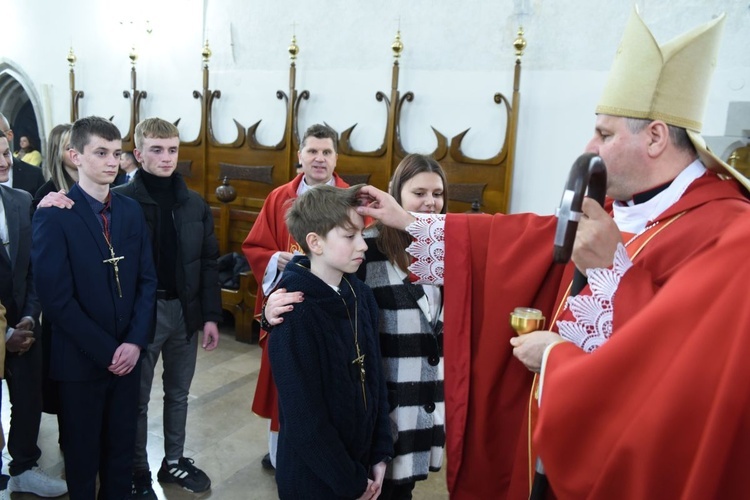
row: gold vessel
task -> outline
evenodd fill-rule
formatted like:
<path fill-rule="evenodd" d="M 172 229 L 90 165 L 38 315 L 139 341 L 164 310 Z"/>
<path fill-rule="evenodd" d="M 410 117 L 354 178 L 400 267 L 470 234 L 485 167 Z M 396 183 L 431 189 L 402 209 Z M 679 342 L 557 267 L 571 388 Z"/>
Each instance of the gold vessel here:
<path fill-rule="evenodd" d="M 510 325 L 518 335 L 526 334 L 538 330 L 543 330 L 545 327 L 545 318 L 541 311 L 537 309 L 524 307 L 517 307 L 510 315 Z"/>

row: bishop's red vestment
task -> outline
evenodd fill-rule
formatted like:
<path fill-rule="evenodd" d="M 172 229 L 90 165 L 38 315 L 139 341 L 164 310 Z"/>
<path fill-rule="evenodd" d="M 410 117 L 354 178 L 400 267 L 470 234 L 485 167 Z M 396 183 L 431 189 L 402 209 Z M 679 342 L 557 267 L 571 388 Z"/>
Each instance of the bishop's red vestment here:
<path fill-rule="evenodd" d="M 567 343 L 558 344 L 550 349 L 543 372 L 539 420 L 535 434 L 536 448 L 543 461 L 551 486 L 558 499 L 590 499 L 677 498 L 690 500 L 748 498 L 747 473 L 750 468 L 750 304 L 747 291 L 750 275 L 747 257 L 750 246 L 750 216 L 724 218 L 717 213 L 715 225 L 726 225 L 718 239 L 704 232 L 700 224 L 684 229 L 679 245 L 690 245 L 696 252 L 621 325 L 609 341 L 589 356 Z M 625 274 L 629 282 L 640 280 L 643 276 Z M 624 297 L 616 297 L 615 311 Z"/>
<path fill-rule="evenodd" d="M 448 214 L 445 225 L 445 267 L 444 271 L 445 323 L 444 343 L 448 484 L 452 499 L 526 499 L 529 493 L 529 419 L 530 393 L 533 376 L 513 355 L 509 340 L 514 334 L 508 322 L 511 311 L 518 306 L 539 308 L 550 321 L 557 305 L 563 300 L 573 274 L 573 264 L 564 267 L 552 263 L 552 243 L 556 219 L 525 214 L 508 216 L 458 215 Z M 648 241 L 620 282 L 614 308 L 614 338 L 654 297 L 675 273 L 714 246 L 732 220 L 750 217 L 750 203 L 736 181 L 722 181 L 714 173 L 708 172 L 691 184 L 680 199 L 652 222 L 667 221 L 677 214 L 686 212 Z M 565 350 L 575 349 L 585 356 L 576 346 L 568 345 Z M 576 462 L 571 456 L 570 466 Z"/>

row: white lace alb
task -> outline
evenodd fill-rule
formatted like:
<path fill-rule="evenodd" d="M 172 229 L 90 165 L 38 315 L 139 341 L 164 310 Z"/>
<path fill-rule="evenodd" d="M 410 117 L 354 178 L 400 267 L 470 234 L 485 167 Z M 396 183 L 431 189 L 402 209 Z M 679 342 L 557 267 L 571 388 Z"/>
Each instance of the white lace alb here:
<path fill-rule="evenodd" d="M 586 352 L 592 352 L 605 343 L 612 334 L 613 310 L 614 297 L 622 277 L 633 265 L 624 245 L 618 244 L 612 269 L 598 268 L 588 270 L 588 282 L 592 295 L 580 295 L 568 298 L 566 304 L 573 314 L 575 321 L 557 321 L 558 333 L 565 339 L 575 344 Z"/>
<path fill-rule="evenodd" d="M 633 264 L 623 244 L 618 244 L 612 268 L 588 269 L 588 281 L 592 294 L 569 297 L 565 306 L 570 309 L 576 321 L 557 321 L 558 331 L 563 338 L 574 343 L 587 352 L 592 352 L 607 341 L 612 333 L 613 309 L 613 299 L 621 278 Z M 408 268 L 417 278 L 419 284 L 443 285 L 444 278 L 445 236 L 445 215 L 435 214 L 414 214 L 415 220 L 405 229 L 414 239 L 406 251 L 416 259 Z"/>
<path fill-rule="evenodd" d="M 406 250 L 415 260 L 408 268 L 417 278 L 416 284 L 443 285 L 444 280 L 445 238 L 445 214 L 428 214 L 412 213 L 416 220 L 406 227 L 406 231 L 413 237 L 413 241 Z"/>

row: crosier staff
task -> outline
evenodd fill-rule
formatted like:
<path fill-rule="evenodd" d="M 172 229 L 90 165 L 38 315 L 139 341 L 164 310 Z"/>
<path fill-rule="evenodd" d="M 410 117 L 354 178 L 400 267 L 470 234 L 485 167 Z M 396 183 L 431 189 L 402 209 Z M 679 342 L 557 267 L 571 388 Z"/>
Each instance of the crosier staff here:
<path fill-rule="evenodd" d="M 558 220 L 555 234 L 553 256 L 555 262 L 565 264 L 570 260 L 578 224 L 582 215 L 581 209 L 583 198 L 587 195 L 603 206 L 606 193 L 606 183 L 607 179 L 606 168 L 602 159 L 598 156 L 591 153 L 587 153 L 578 157 L 571 168 L 566 186 L 559 207 L 555 212 Z M 535 465 L 535 473 L 529 500 L 543 500 L 546 496 L 549 485 L 541 459 L 537 458 Z M 571 288 L 571 297 L 576 295 L 587 285 L 587 278 L 582 271 L 576 269 Z"/>

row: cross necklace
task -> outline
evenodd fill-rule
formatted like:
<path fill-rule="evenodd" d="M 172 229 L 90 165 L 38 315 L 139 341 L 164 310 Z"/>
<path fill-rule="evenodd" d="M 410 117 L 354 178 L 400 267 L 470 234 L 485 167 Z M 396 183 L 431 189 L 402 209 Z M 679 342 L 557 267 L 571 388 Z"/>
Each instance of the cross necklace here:
<path fill-rule="evenodd" d="M 109 222 L 105 214 L 106 209 L 110 207 L 110 200 L 107 200 L 105 206 L 100 213 L 103 224 L 103 235 L 108 247 L 110 254 L 110 258 L 102 261 L 103 263 L 112 265 L 116 282 L 117 289 L 119 298 L 122 298 L 122 291 L 119 276 L 119 269 L 118 262 L 126 257 L 122 256 L 116 256 L 110 239 Z"/>
<path fill-rule="evenodd" d="M 341 297 L 345 307 L 354 336 L 354 342 L 356 353 L 356 357 L 352 362 L 352 364 L 357 364 L 359 367 L 361 385 L 365 410 L 367 409 L 366 390 L 365 354 L 361 353 L 360 347 L 358 341 L 358 300 L 353 288 L 346 278 L 344 278 L 354 297 L 355 313 L 354 323 L 352 320 L 349 310 L 343 297 Z"/>

